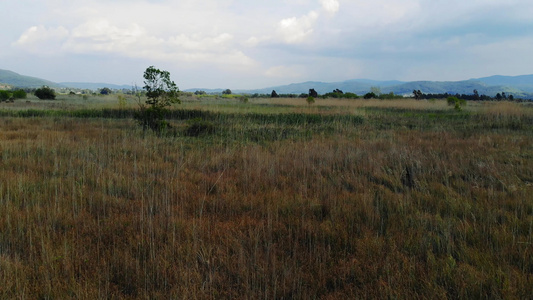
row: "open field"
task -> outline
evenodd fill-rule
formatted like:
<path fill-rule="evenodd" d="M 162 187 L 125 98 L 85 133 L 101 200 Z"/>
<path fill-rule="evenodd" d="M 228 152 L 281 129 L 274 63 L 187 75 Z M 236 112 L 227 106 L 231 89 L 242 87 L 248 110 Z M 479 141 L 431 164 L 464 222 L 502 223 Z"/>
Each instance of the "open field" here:
<path fill-rule="evenodd" d="M 114 96 L 83 99 L 77 96 L 65 96 L 53 102 L 33 99 L 0 106 L 0 298 L 43 299 L 226 299 L 347 299 L 366 298 L 435 299 L 458 298 L 526 299 L 533 295 L 533 106 L 510 103 L 471 103 L 459 113 L 442 101 L 319 100 L 309 107 L 303 99 L 254 99 L 242 104 L 238 99 L 207 99 L 185 98 L 183 104 L 174 106 L 169 116 L 172 129 L 162 137 L 141 130 L 132 118 L 135 101 L 132 97 L 121 107 Z"/>

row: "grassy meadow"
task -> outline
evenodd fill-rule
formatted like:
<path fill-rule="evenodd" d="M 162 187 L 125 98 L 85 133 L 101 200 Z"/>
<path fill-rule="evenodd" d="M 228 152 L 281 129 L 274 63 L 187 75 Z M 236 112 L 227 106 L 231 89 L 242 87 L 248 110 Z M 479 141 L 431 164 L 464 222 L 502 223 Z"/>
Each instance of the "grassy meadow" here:
<path fill-rule="evenodd" d="M 235 99 L 182 97 L 183 103 L 174 105 L 168 117 L 172 127 L 163 137 L 142 130 L 132 118 L 136 105 L 133 97 L 121 102 L 114 96 L 99 97 L 61 96 L 53 102 L 30 98 L 0 106 L 0 299 L 458 299 L 530 299 L 533 292 L 533 105 L 504 102 L 470 104 L 457 112 L 444 101 L 386 100 L 320 100 L 309 106 L 304 99 L 251 99 L 247 104 Z"/>

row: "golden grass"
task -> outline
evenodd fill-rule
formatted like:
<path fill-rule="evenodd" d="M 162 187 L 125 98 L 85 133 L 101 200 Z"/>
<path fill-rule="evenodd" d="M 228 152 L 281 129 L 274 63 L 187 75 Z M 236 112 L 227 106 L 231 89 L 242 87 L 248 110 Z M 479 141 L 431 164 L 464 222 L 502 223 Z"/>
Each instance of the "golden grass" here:
<path fill-rule="evenodd" d="M 533 107 L 530 105 L 525 105 L 520 103 L 516 103 L 504 101 L 502 102 L 484 102 L 480 112 L 490 115 L 502 117 L 514 117 L 529 116 L 533 116 Z"/>
<path fill-rule="evenodd" d="M 0 278 L 0 298 L 85 299 L 181 298 L 186 299 L 255 298 L 311 298 L 342 299 L 373 298 L 526 298 L 533 294 L 533 226 L 533 147 L 528 123 L 514 129 L 480 129 L 474 132 L 467 126 L 456 127 L 453 119 L 437 120 L 423 128 L 403 126 L 405 116 L 381 114 L 379 122 L 369 121 L 361 126 L 334 127 L 328 134 L 254 142 L 231 141 L 231 136 L 175 137 L 159 137 L 136 130 L 134 120 L 53 118 L 3 118 L 0 122 Z M 236 131 L 257 130 L 244 118 Z M 292 129 L 308 131 L 304 124 Z M 294 108 L 306 112 L 307 106 Z"/>
<path fill-rule="evenodd" d="M 363 99 L 324 99 L 318 98 L 315 103 L 310 106 L 324 106 L 348 108 L 356 109 L 369 107 L 378 108 L 391 108 L 410 109 L 425 110 L 430 109 L 432 110 L 445 109 L 449 108 L 445 101 L 443 100 L 428 101 L 424 100 L 421 101 L 408 98 L 404 99 L 383 100 L 369 99 L 371 100 Z M 266 99 L 252 100 L 257 103 L 280 105 L 300 106 L 306 106 L 306 99 L 294 98 L 270 98 Z"/>

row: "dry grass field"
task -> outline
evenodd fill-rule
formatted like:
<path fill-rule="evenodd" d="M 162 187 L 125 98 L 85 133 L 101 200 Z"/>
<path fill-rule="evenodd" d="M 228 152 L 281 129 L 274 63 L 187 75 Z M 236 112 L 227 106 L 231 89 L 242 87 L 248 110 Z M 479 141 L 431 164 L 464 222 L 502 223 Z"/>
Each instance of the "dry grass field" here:
<path fill-rule="evenodd" d="M 100 101 L 89 99 L 84 105 L 64 101 L 0 104 L 0 299 L 393 299 L 528 299 L 533 292 L 533 107 L 524 104 L 504 103 L 472 103 L 459 113 L 441 101 L 319 100 L 309 107 L 303 99 L 257 99 L 250 102 L 186 99 L 182 105 L 176 105 L 170 117 L 172 131 L 160 137 L 137 127 L 128 108 L 119 109 L 112 98 Z M 196 124 L 203 130 L 189 131 Z"/>

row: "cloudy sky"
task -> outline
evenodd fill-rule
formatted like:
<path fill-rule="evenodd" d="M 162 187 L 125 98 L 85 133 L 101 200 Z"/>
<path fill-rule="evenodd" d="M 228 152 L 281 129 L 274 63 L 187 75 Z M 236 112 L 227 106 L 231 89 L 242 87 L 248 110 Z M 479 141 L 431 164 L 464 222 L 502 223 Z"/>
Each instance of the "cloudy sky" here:
<path fill-rule="evenodd" d="M 228 88 L 237 89 L 258 88 L 304 81 L 339 81 L 361 78 L 380 80 L 458 80 L 495 75 L 516 75 L 533 74 L 533 0 L 247 0 L 0 0 L 0 68 L 57 82 L 100 82 L 142 85 L 142 73 L 150 65 L 168 71 L 180 88 Z"/>

